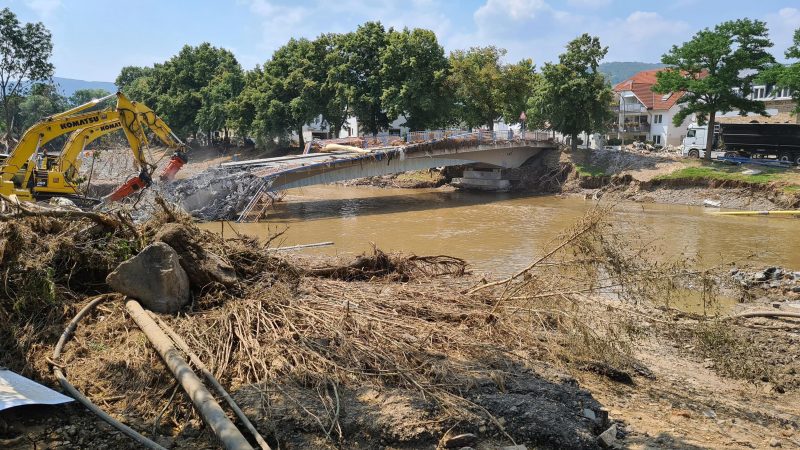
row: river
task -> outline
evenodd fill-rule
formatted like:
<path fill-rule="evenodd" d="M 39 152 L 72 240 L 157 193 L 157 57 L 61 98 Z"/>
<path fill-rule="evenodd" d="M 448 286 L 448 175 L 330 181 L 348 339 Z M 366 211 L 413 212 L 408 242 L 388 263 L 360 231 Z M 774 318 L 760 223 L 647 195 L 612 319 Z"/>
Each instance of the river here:
<path fill-rule="evenodd" d="M 281 246 L 333 241 L 335 246 L 305 251 L 332 255 L 357 254 L 369 250 L 372 242 L 385 251 L 399 251 L 421 255 L 444 254 L 466 259 L 474 270 L 496 276 L 509 274 L 526 266 L 549 243 L 593 206 L 595 202 L 569 197 L 447 191 L 434 189 L 393 189 L 323 185 L 290 190 L 264 221 L 257 223 L 225 224 L 226 233 L 231 233 L 229 226 L 241 233 L 261 238 L 285 230 L 277 244 Z M 659 258 L 690 257 L 704 266 L 743 258 L 753 254 L 752 262 L 800 269 L 800 222 L 791 218 L 718 216 L 710 213 L 710 209 L 692 206 L 617 202 L 613 212 L 613 222 L 622 230 L 651 239 L 659 249 L 655 256 Z M 221 229 L 221 223 L 208 223 L 203 227 L 217 231 Z"/>

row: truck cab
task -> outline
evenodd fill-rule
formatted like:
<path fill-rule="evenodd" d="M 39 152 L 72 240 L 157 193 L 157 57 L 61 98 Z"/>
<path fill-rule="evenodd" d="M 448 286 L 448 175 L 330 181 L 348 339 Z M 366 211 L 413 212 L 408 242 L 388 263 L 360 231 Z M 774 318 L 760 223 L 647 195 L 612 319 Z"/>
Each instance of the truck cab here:
<path fill-rule="evenodd" d="M 705 150 L 706 146 L 708 129 L 707 125 L 702 126 L 695 124 L 691 124 L 687 129 L 687 133 L 682 142 L 682 155 L 686 157 L 699 158 L 703 158 L 705 154 Z M 718 142 L 718 124 L 716 127 L 714 141 L 713 145 L 716 150 Z M 712 158 L 724 155 L 724 151 L 716 151 L 712 151 Z"/>

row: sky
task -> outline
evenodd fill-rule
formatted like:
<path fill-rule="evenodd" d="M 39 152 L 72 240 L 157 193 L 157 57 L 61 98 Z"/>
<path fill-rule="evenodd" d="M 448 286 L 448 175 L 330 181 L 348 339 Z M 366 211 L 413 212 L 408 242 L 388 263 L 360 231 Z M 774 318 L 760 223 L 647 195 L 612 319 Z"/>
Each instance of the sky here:
<path fill-rule="evenodd" d="M 134 2 L 99 0 L 0 0 L 0 7 L 9 7 L 24 22 L 43 22 L 53 35 L 55 76 L 94 81 L 114 81 L 123 65 L 143 66 L 167 60 L 186 44 L 195 45 L 205 42 L 231 50 L 245 69 L 249 69 L 268 60 L 274 51 L 292 37 L 313 38 L 322 33 L 353 31 L 362 22 L 378 20 L 388 27 L 428 28 L 436 32 L 440 43 L 448 51 L 476 46 L 493 45 L 507 49 L 507 62 L 531 57 L 537 65 L 556 60 L 568 41 L 585 32 L 598 36 L 609 49 L 605 61 L 629 61 L 658 62 L 662 54 L 674 44 L 685 42 L 697 31 L 724 21 L 741 18 L 761 19 L 768 23 L 776 57 L 782 60 L 784 51 L 791 43 L 793 31 L 800 27 L 800 0 L 666 0 L 450 0 L 138 0 Z"/>

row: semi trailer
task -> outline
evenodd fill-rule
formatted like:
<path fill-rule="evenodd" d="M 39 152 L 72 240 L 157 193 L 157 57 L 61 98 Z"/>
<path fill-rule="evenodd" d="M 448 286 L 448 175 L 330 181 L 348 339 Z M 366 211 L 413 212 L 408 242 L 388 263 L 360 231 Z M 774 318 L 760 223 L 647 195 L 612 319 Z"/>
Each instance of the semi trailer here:
<path fill-rule="evenodd" d="M 712 157 L 722 156 L 731 157 L 766 158 L 773 159 L 786 163 L 800 165 L 800 124 L 764 124 L 758 123 L 736 124 L 723 124 L 715 125 Z M 705 155 L 706 142 L 708 130 L 708 126 L 690 125 L 687 130 L 687 134 L 683 141 L 683 155 L 690 157 L 701 157 Z"/>

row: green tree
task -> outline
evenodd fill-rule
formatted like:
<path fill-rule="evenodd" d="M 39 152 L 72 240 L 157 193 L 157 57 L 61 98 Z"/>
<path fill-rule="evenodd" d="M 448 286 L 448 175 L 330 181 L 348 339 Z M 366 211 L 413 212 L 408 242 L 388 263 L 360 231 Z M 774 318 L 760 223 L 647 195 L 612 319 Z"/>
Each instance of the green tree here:
<path fill-rule="evenodd" d="M 336 137 L 346 122 L 349 115 L 349 100 L 352 96 L 352 87 L 347 55 L 344 49 L 344 42 L 352 37 L 352 33 L 344 34 L 329 33 L 320 36 L 313 41 L 315 59 L 318 63 L 314 76 L 318 78 L 320 90 L 320 113 L 324 122 L 328 125 L 331 137 Z"/>
<path fill-rule="evenodd" d="M 381 99 L 381 103 L 390 120 L 402 115 L 406 118 L 405 126 L 417 130 L 443 125 L 448 122 L 452 97 L 447 93 L 446 84 L 449 71 L 449 62 L 434 33 L 430 30 L 418 29 L 389 32 L 386 48 L 382 50 L 380 77 L 384 85 Z"/>
<path fill-rule="evenodd" d="M 500 61 L 507 51 L 490 45 L 489 47 L 474 47 L 467 51 L 457 50 L 451 53 L 450 58 L 451 73 L 449 79 L 449 85 L 455 97 L 455 110 L 457 118 L 465 125 L 471 128 L 485 125 L 493 130 L 494 123 L 502 114 L 502 106 L 500 102 L 500 93 L 502 89 L 502 73 Z"/>
<path fill-rule="evenodd" d="M 695 34 L 691 40 L 679 46 L 673 46 L 669 52 L 662 56 L 662 63 L 668 65 L 668 69 L 657 73 L 657 82 L 653 89 L 657 93 L 685 92 L 678 102 L 682 109 L 673 117 L 673 123 L 678 127 L 690 114 L 695 114 L 699 124 L 708 124 L 708 129 L 713 130 L 716 120 L 716 113 L 737 110 L 743 115 L 749 112 L 765 114 L 764 103 L 747 97 L 752 93 L 753 80 L 775 60 L 766 50 L 772 46 L 765 23 L 757 20 L 741 19 L 718 24 L 713 30 L 705 29 Z M 713 132 L 708 132 L 705 159 L 710 161 L 713 144 Z"/>
<path fill-rule="evenodd" d="M 515 64 L 507 64 L 502 67 L 500 82 L 500 87 L 498 91 L 498 103 L 503 121 L 508 124 L 512 124 L 519 123 L 519 118 L 522 112 L 526 110 L 528 101 L 533 94 L 539 83 L 540 77 L 535 71 L 535 66 L 531 59 L 524 59 Z"/>
<path fill-rule="evenodd" d="M 156 111 L 170 126 L 179 135 L 195 134 L 197 130 L 197 115 L 203 105 L 203 101 L 201 91 L 213 81 L 218 75 L 226 72 L 235 73 L 241 69 L 233 54 L 228 50 L 215 47 L 206 42 L 196 46 L 184 46 L 179 53 L 163 63 L 155 64 L 152 68 L 124 67 L 116 81 L 117 86 L 133 100 L 142 102 Z"/>
<path fill-rule="evenodd" d="M 23 96 L 29 84 L 48 80 L 52 77 L 53 67 L 49 60 L 52 54 L 52 47 L 51 34 L 42 23 L 31 23 L 21 24 L 14 13 L 9 8 L 5 8 L 0 11 L 0 98 L 3 108 L 3 118 L 8 133 L 13 133 L 16 98 Z"/>
<path fill-rule="evenodd" d="M 386 30 L 379 22 L 368 22 L 359 26 L 355 32 L 347 35 L 347 39 L 343 39 L 342 46 L 347 58 L 347 64 L 349 69 L 347 83 L 350 87 L 348 103 L 351 112 L 358 118 L 360 127 L 366 132 L 374 135 L 389 127 L 389 121 L 381 100 L 383 93 L 384 82 L 381 76 L 381 57 L 387 44 L 388 38 Z"/>
<path fill-rule="evenodd" d="M 201 89 L 201 108 L 197 111 L 196 122 L 199 129 L 211 131 L 224 130 L 225 139 L 229 136 L 229 128 L 237 128 L 236 113 L 236 102 L 244 86 L 244 74 L 239 66 L 238 70 L 221 72 L 214 77 L 209 84 Z"/>
<path fill-rule="evenodd" d="M 153 69 L 148 67 L 128 66 L 124 66 L 114 82 L 117 88 L 127 94 L 127 90 L 132 86 L 135 80 L 152 75 Z"/>
<path fill-rule="evenodd" d="M 786 65 L 776 64 L 765 71 L 760 78 L 767 83 L 772 84 L 779 88 L 790 88 L 793 99 L 795 103 L 794 114 L 800 113 L 800 28 L 794 32 L 793 41 L 793 45 L 786 50 L 785 55 L 787 59 L 794 59 L 798 61 Z"/>
<path fill-rule="evenodd" d="M 55 86 L 51 84 L 41 83 L 35 83 L 30 87 L 28 95 L 21 99 L 18 108 L 18 113 L 15 121 L 20 125 L 21 129 L 26 129 L 41 120 L 56 113 L 62 112 L 68 108 L 68 100 L 61 96 L 58 92 Z"/>
<path fill-rule="evenodd" d="M 264 63 L 261 80 L 257 80 L 256 92 L 251 94 L 255 107 L 254 123 L 262 135 L 271 136 L 284 136 L 293 130 L 298 134 L 300 147 L 304 147 L 303 126 L 314 120 L 320 113 L 320 79 L 312 74 L 318 70 L 314 57 L 314 45 L 308 39 L 291 39 L 288 43 L 277 50 L 270 61 Z"/>
<path fill-rule="evenodd" d="M 111 93 L 103 89 L 98 88 L 96 89 L 81 89 L 77 90 L 69 97 L 68 102 L 70 106 L 76 106 L 84 104 L 94 99 L 97 99 L 105 97 L 111 94 Z"/>
<path fill-rule="evenodd" d="M 584 34 L 567 44 L 566 52 L 559 56 L 559 63 L 548 63 L 543 66 L 541 80 L 528 102 L 528 126 L 532 128 L 541 127 L 548 127 L 563 134 L 570 136 L 573 151 L 577 149 L 578 135 L 582 132 L 591 133 L 605 129 L 611 117 L 609 107 L 613 95 L 609 84 L 597 69 L 600 62 L 607 52 L 607 48 L 600 45 L 599 38 Z"/>

